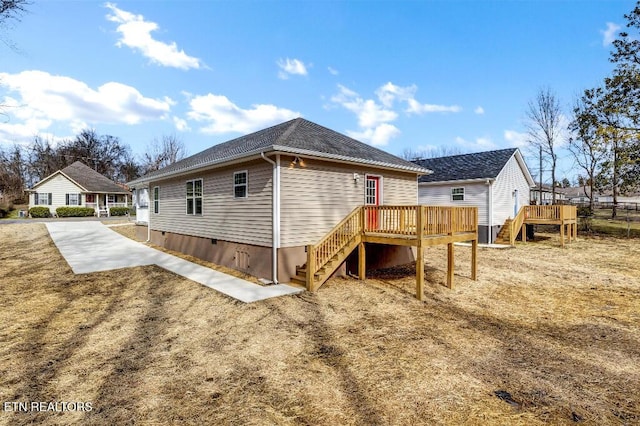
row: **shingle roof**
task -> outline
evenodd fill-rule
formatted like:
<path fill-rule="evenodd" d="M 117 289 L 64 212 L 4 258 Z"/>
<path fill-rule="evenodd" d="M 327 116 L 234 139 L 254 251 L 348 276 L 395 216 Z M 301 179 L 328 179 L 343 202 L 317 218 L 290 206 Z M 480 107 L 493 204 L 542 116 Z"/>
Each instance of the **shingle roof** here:
<path fill-rule="evenodd" d="M 62 173 L 70 178 L 89 192 L 116 193 L 127 193 L 129 192 L 116 184 L 116 183 L 87 166 L 79 161 L 77 161 L 61 170 Z"/>
<path fill-rule="evenodd" d="M 419 183 L 452 181 L 461 180 L 488 179 L 495 179 L 509 160 L 517 150 L 517 148 L 506 149 L 459 155 L 419 160 L 415 160 L 414 163 L 420 166 L 434 171 L 432 174 L 419 177 Z"/>
<path fill-rule="evenodd" d="M 148 174 L 130 183 L 134 184 L 148 181 L 155 178 L 165 177 L 197 169 L 203 167 L 219 164 L 259 154 L 274 151 L 285 153 L 314 156 L 330 159 L 361 163 L 413 172 L 417 174 L 429 173 L 424 168 L 332 130 L 302 118 L 298 118 L 225 142 L 215 145 L 201 152 L 154 172 Z"/>

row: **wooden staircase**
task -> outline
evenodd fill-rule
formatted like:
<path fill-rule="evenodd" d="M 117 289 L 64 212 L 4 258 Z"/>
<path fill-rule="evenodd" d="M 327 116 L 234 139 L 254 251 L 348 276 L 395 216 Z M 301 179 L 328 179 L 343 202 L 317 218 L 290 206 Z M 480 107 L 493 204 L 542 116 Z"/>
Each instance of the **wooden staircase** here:
<path fill-rule="evenodd" d="M 509 245 L 510 243 L 510 239 L 511 227 L 512 219 L 508 218 L 503 225 L 494 242 L 497 244 L 505 244 Z"/>
<path fill-rule="evenodd" d="M 319 269 L 315 273 L 313 278 L 316 288 L 320 287 L 323 283 L 327 281 L 336 270 L 345 262 L 347 258 L 359 244 L 361 239 L 358 236 L 354 238 L 343 247 L 333 256 Z M 296 267 L 296 275 L 291 278 L 291 282 L 305 286 L 307 285 L 307 262 L 302 266 Z"/>

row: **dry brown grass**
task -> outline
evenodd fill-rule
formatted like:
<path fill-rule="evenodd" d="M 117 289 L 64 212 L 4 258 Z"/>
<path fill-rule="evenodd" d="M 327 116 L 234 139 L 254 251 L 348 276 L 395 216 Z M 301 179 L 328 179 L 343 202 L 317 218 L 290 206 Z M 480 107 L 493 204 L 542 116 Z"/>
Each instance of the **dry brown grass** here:
<path fill-rule="evenodd" d="M 468 280 L 469 248 L 456 248 L 456 289 L 443 288 L 446 253 L 442 248 L 427 249 L 427 278 L 425 303 L 415 300 L 413 267 L 380 272 L 366 281 L 332 279 L 316 293 L 276 299 L 245 305 L 154 266 L 75 276 L 51 242 L 43 225 L 0 225 L 0 401 L 92 401 L 94 409 L 87 413 L 0 413 L 1 424 L 280 424 L 574 424 L 636 424 L 640 422 L 640 244 L 631 240 L 583 239 L 562 250 L 556 238 L 503 251 L 480 249 L 478 282 Z M 511 405 L 496 396 L 496 390 L 510 393 Z"/>

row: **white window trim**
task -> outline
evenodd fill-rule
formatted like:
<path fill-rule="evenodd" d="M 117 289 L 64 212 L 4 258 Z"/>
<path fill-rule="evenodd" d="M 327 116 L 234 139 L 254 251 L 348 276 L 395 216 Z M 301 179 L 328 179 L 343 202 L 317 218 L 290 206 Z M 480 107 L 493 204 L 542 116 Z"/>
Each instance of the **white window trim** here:
<path fill-rule="evenodd" d="M 465 201 L 465 187 L 453 187 L 452 186 L 450 195 L 451 197 L 451 201 L 454 202 L 458 202 Z M 462 195 L 462 198 L 463 199 L 459 200 L 454 199 L 454 189 L 455 190 L 457 189 L 461 189 L 463 193 L 459 194 L 455 194 L 456 195 Z"/>
<path fill-rule="evenodd" d="M 193 179 L 185 181 L 185 214 L 191 216 L 202 216 L 204 212 L 204 186 L 202 177 L 201 178 Z M 190 201 L 188 195 L 186 192 L 186 186 L 190 181 L 193 185 L 193 195 L 191 198 L 193 213 L 188 213 L 188 209 L 186 201 Z M 195 192 L 195 182 L 200 181 L 201 191 L 201 195 L 198 197 L 196 197 Z M 201 212 L 196 214 L 196 208 L 195 201 L 197 198 L 201 198 Z"/>
<path fill-rule="evenodd" d="M 384 176 L 382 175 L 370 174 L 365 174 L 364 185 L 364 202 L 363 200 L 364 205 L 368 205 L 366 203 L 367 194 L 366 193 L 366 182 L 368 177 L 378 178 L 378 184 L 379 204 L 380 206 L 384 204 L 383 199 L 384 201 L 384 183 L 383 185 Z"/>
<path fill-rule="evenodd" d="M 152 193 L 153 201 L 153 213 L 155 214 L 159 214 L 160 188 L 159 186 L 154 186 L 153 189 L 153 195 Z M 156 194 L 156 189 L 157 191 L 157 197 Z"/>
<path fill-rule="evenodd" d="M 248 176 L 248 170 L 240 170 L 242 171 L 237 171 L 233 173 L 233 191 L 234 199 L 240 199 L 238 200 L 247 199 L 249 195 L 248 187 L 249 183 Z M 235 183 L 235 179 L 236 175 L 241 174 L 243 173 L 246 175 L 246 182 L 243 184 L 237 184 Z M 245 196 L 243 197 L 237 197 L 236 194 L 236 187 L 240 187 L 238 186 L 244 186 L 245 188 Z"/>
<path fill-rule="evenodd" d="M 52 205 L 52 193 L 44 193 L 36 192 L 34 198 L 35 205 L 40 206 L 47 206 Z M 42 200 L 43 196 L 46 196 L 46 202 L 43 203 Z"/>

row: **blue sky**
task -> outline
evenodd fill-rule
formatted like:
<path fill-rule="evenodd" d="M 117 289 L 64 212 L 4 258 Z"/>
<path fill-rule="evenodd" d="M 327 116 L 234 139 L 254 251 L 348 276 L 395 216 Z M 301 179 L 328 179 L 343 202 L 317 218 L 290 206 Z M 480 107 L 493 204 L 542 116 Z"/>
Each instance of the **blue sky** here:
<path fill-rule="evenodd" d="M 572 101 L 584 89 L 598 85 L 613 67 L 608 61 L 611 40 L 625 24 L 623 16 L 634 8 L 634 1 L 485 1 L 157 1 L 111 2 L 34 0 L 23 20 L 3 30 L 3 38 L 15 43 L 16 50 L 0 43 L 0 103 L 9 106 L 0 125 L 0 146 L 30 142 L 36 134 L 55 141 L 74 136 L 81 128 L 94 128 L 98 133 L 118 136 L 139 156 L 153 139 L 176 133 L 192 154 L 215 144 L 299 116 L 394 153 L 438 147 L 470 152 L 524 145 L 526 140 L 524 120 L 527 104 L 541 87 L 549 87 L 558 94 L 568 118 Z M 576 171 L 568 153 L 563 153 L 558 176 L 574 176 Z M 527 156 L 532 172 L 537 173 L 535 157 Z"/>

